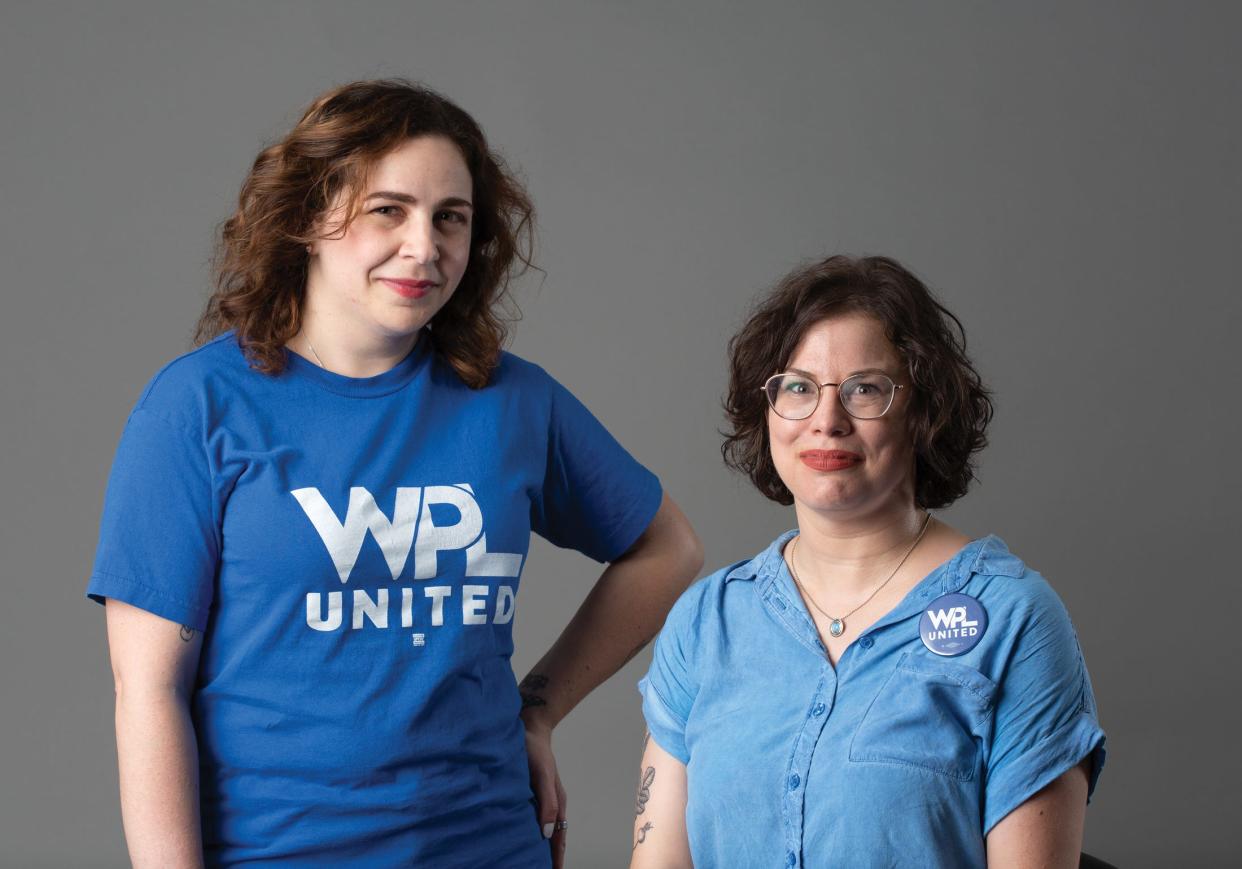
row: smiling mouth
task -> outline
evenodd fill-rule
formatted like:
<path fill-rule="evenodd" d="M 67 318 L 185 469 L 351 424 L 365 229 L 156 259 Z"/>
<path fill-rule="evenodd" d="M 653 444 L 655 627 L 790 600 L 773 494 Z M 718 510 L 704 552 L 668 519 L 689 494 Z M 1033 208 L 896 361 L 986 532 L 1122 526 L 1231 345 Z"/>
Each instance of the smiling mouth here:
<path fill-rule="evenodd" d="M 439 285 L 437 282 L 428 280 L 415 280 L 384 278 L 379 279 L 403 298 L 416 299 L 424 297 Z"/>
<path fill-rule="evenodd" d="M 823 471 L 833 471 L 846 469 L 861 463 L 863 459 L 861 455 L 847 451 L 833 450 L 809 450 L 799 453 L 798 457 L 804 464 L 813 469 Z"/>

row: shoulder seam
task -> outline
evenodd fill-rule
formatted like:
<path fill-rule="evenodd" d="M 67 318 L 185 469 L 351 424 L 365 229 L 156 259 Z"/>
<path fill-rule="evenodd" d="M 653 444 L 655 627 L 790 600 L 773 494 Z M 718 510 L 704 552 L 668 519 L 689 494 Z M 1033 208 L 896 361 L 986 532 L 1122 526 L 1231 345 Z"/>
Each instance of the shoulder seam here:
<path fill-rule="evenodd" d="M 143 409 L 151 393 L 157 385 L 173 367 L 180 363 L 204 352 L 225 340 L 232 338 L 232 333 L 225 333 L 168 361 L 161 367 L 143 390 L 135 410 Z"/>

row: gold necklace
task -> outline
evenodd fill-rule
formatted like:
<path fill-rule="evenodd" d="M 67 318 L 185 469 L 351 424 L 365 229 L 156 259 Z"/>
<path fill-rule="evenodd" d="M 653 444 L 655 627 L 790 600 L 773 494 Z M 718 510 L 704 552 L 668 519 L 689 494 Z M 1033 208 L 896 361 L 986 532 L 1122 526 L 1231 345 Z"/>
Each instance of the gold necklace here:
<path fill-rule="evenodd" d="M 327 368 L 322 361 L 309 338 L 304 336 L 308 346 L 320 367 L 327 370 Z"/>
<path fill-rule="evenodd" d="M 834 617 L 821 607 L 810 594 L 800 581 L 793 561 L 800 534 L 793 540 L 793 547 L 789 557 L 789 565 L 792 578 L 802 595 L 822 614 L 830 620 L 828 631 L 833 638 L 840 637 L 845 631 L 845 620 L 871 601 L 893 578 L 920 542 L 929 526 L 931 515 L 928 511 L 921 530 L 896 567 L 884 581 L 878 585 L 864 601 L 841 617 Z"/>

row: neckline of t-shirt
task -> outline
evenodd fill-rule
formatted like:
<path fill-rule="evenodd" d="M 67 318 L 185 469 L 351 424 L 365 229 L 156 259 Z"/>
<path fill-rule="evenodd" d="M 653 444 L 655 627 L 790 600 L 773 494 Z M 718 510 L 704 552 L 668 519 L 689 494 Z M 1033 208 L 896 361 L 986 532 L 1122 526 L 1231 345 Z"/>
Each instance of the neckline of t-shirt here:
<path fill-rule="evenodd" d="M 385 372 L 369 377 L 359 378 L 342 375 L 326 369 L 290 350 L 286 350 L 287 360 L 286 372 L 296 378 L 305 380 L 329 392 L 346 397 L 357 398 L 373 398 L 389 395 L 402 389 L 412 381 L 424 367 L 431 354 L 431 338 L 424 330 L 409 353 L 397 364 Z"/>

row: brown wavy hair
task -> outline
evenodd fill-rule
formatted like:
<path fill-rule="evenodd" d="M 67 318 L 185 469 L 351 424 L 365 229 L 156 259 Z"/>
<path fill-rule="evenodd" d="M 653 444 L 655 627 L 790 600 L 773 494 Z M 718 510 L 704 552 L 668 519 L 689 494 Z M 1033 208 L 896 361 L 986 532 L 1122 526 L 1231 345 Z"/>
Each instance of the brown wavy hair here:
<path fill-rule="evenodd" d="M 310 105 L 288 135 L 260 152 L 242 186 L 236 211 L 221 226 L 216 257 L 216 288 L 195 328 L 195 344 L 200 344 L 232 328 L 253 368 L 268 374 L 280 374 L 287 362 L 285 343 L 300 330 L 308 263 L 307 245 L 315 239 L 317 223 L 342 193 L 348 196 L 346 216 L 340 232 L 355 218 L 369 172 L 380 158 L 409 139 L 427 135 L 443 135 L 458 146 L 472 177 L 474 214 L 468 265 L 454 294 L 432 320 L 430 332 L 434 347 L 471 388 L 484 387 L 497 363 L 510 323 L 520 315 L 508 292 L 511 278 L 532 265 L 534 210 L 528 194 L 499 156 L 491 151 L 480 127 L 468 113 L 438 93 L 402 79 L 353 82 L 324 93 Z"/>
<path fill-rule="evenodd" d="M 761 388 L 768 377 L 785 369 L 807 330 L 825 318 L 844 313 L 865 313 L 878 319 L 907 366 L 913 384 L 907 422 L 915 453 L 915 502 L 922 509 L 946 507 L 965 494 L 975 475 L 974 455 L 986 445 L 986 429 L 994 414 L 990 395 L 966 353 L 965 332 L 959 320 L 940 303 L 916 276 L 890 257 L 853 258 L 839 255 L 795 269 L 759 300 L 742 329 L 729 341 L 730 383 L 723 405 L 731 431 L 725 432 L 722 454 L 727 465 L 748 476 L 763 495 L 783 505 L 793 504 L 793 496 L 778 475 L 771 456 L 767 422 L 768 402 Z"/>

